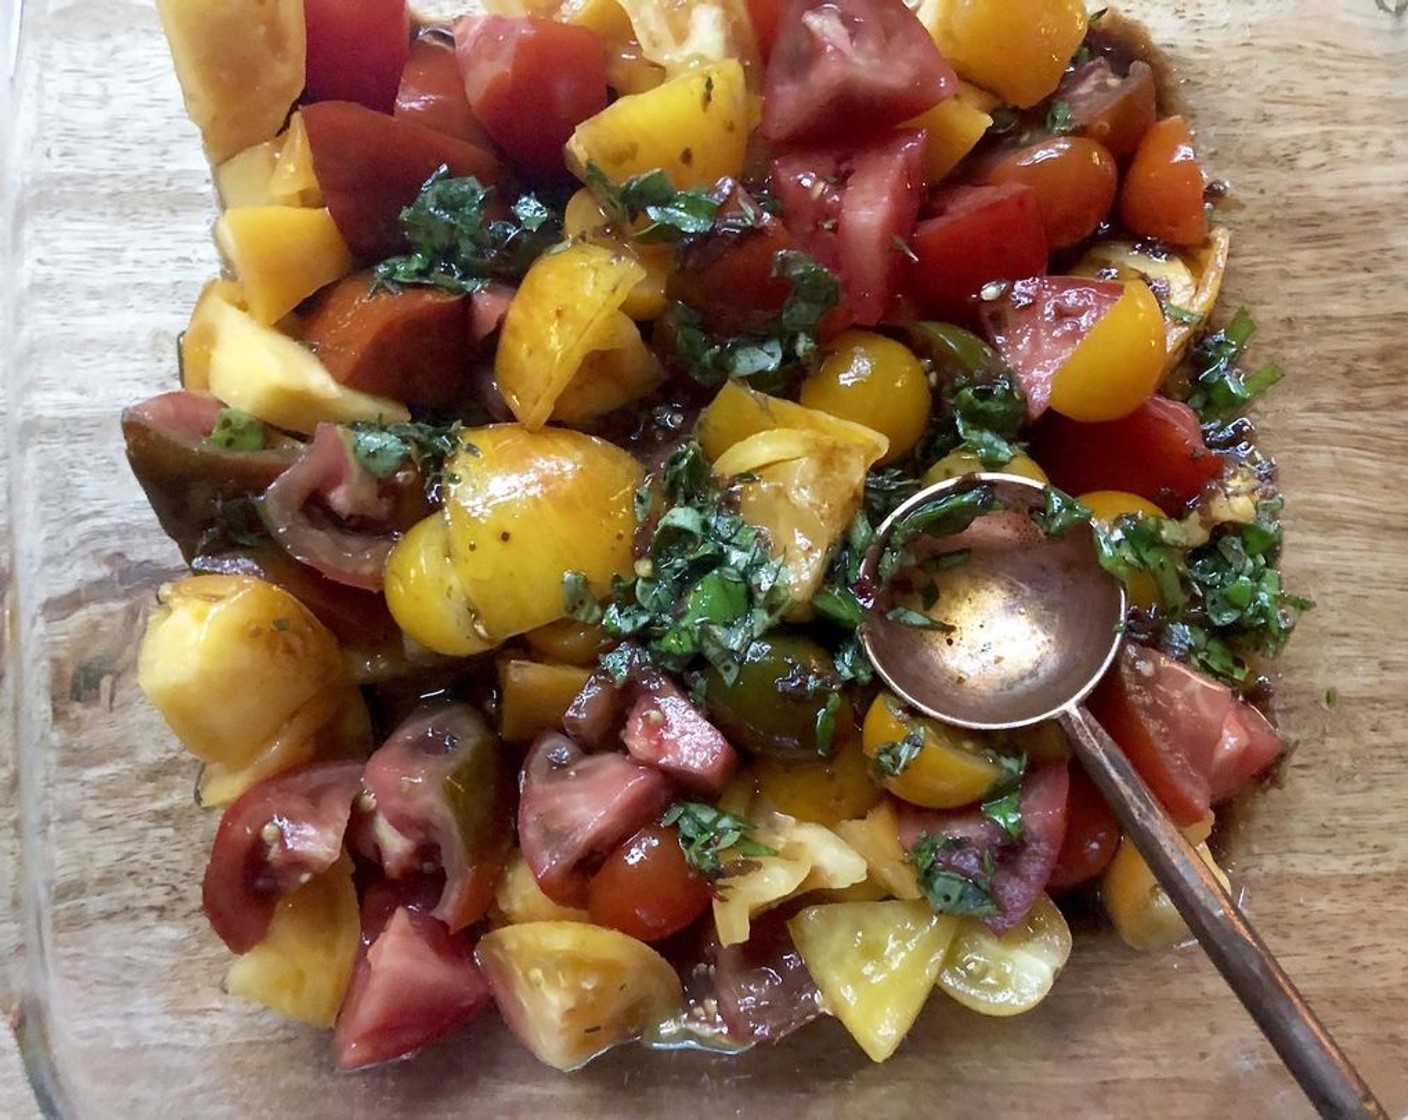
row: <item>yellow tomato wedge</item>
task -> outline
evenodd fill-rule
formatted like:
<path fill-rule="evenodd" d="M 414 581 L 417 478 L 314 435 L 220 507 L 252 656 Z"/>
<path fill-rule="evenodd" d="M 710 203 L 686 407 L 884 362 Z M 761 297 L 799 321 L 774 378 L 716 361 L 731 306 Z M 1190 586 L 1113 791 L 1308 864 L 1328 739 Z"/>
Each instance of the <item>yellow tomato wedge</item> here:
<path fill-rule="evenodd" d="M 799 953 L 827 1003 L 871 1060 L 880 1063 L 890 1057 L 908 1032 L 930 994 L 958 924 L 955 918 L 935 913 L 924 901 L 887 901 L 834 903 L 802 909 L 787 925 Z"/>
<path fill-rule="evenodd" d="M 307 297 L 353 270 L 355 260 L 327 208 L 271 205 L 267 206 L 239 206 L 227 209 L 216 223 L 216 241 L 240 281 L 249 312 L 258 323 L 269 325 L 284 317 Z"/>
<path fill-rule="evenodd" d="M 268 933 L 260 943 L 232 963 L 223 982 L 227 993 L 262 1005 L 290 1019 L 327 1029 L 334 1024 L 356 961 L 361 932 L 357 895 L 352 881 L 352 861 L 344 854 L 329 868 L 278 902 Z"/>
<path fill-rule="evenodd" d="M 587 911 L 556 904 L 542 893 L 532 872 L 519 849 L 515 847 L 496 887 L 491 916 L 494 925 L 503 925 L 550 921 L 573 921 L 588 922 Z"/>
<path fill-rule="evenodd" d="M 1069 956 L 1072 944 L 1070 931 L 1061 912 L 1047 896 L 1041 896 L 1021 925 L 998 937 L 976 918 L 962 918 L 937 980 L 942 990 L 969 1009 L 991 1016 L 1005 1017 L 1029 1011 L 1046 997 Z"/>
<path fill-rule="evenodd" d="M 929 808 L 955 808 L 980 800 L 1002 780 L 1006 771 L 988 754 L 986 741 L 979 734 L 910 713 L 892 693 L 881 692 L 868 708 L 863 727 L 864 751 L 871 760 L 892 759 L 898 751 L 902 756 L 881 766 L 884 787 L 903 800 Z"/>
<path fill-rule="evenodd" d="M 783 814 L 831 828 L 863 814 L 878 802 L 882 793 L 870 779 L 868 763 L 858 738 L 852 737 L 841 743 L 832 759 L 819 758 L 802 761 L 788 761 L 762 756 L 753 763 L 752 770 L 758 793 Z"/>
<path fill-rule="evenodd" d="M 743 69 L 736 59 L 728 59 L 685 71 L 649 91 L 623 96 L 578 126 L 566 145 L 565 156 L 572 171 L 585 181 L 588 166 L 595 165 L 610 181 L 619 183 L 633 176 L 662 168 L 676 188 L 711 187 L 722 177 L 740 177 L 751 122 Z"/>
<path fill-rule="evenodd" d="M 889 896 L 903 900 L 914 900 L 922 897 L 915 868 L 906 858 L 899 836 L 897 817 L 893 803 L 887 799 L 874 807 L 863 819 L 843 821 L 835 826 L 836 833 L 865 859 L 868 869 L 868 878 L 882 886 Z"/>
<path fill-rule="evenodd" d="M 696 435 L 705 456 L 715 462 L 729 449 L 751 436 L 778 429 L 818 432 L 855 445 L 872 464 L 884 458 L 890 448 L 886 437 L 872 428 L 851 421 L 817 408 L 812 408 L 753 390 L 731 379 L 718 392 L 699 418 Z"/>
<path fill-rule="evenodd" d="M 500 734 L 507 743 L 528 743 L 544 730 L 561 728 L 563 715 L 592 673 L 585 667 L 542 663 L 518 658 L 505 658 L 499 662 L 500 700 Z"/>
<path fill-rule="evenodd" d="M 1115 304 L 1099 319 L 1053 375 L 1049 407 L 1070 419 L 1089 422 L 1116 420 L 1130 413 L 1152 395 L 1163 376 L 1166 348 L 1162 309 L 1148 286 L 1141 281 L 1129 281 Z"/>
<path fill-rule="evenodd" d="M 612 1046 L 634 1038 L 676 1014 L 682 1003 L 680 982 L 673 967 L 649 946 L 615 930 L 574 921 L 539 921 L 504 926 L 485 935 L 478 943 L 476 957 L 502 1016 L 514 1035 L 541 1061 L 562 1071 L 574 1070 Z"/>
<path fill-rule="evenodd" d="M 1026 108 L 1036 104 L 1055 90 L 1071 57 L 1085 35 L 1089 17 L 1083 0 L 920 0 L 919 15 L 941 51 L 961 77 L 1019 107 Z"/>
<path fill-rule="evenodd" d="M 1101 898 L 1106 911 L 1122 940 L 1131 948 L 1141 950 L 1160 948 L 1190 939 L 1192 933 L 1132 842 L 1125 837 L 1101 880 Z M 1206 841 L 1211 830 L 1212 818 L 1211 813 L 1206 819 L 1184 830 L 1185 835 L 1225 888 L 1229 887 L 1229 880 L 1212 855 Z"/>

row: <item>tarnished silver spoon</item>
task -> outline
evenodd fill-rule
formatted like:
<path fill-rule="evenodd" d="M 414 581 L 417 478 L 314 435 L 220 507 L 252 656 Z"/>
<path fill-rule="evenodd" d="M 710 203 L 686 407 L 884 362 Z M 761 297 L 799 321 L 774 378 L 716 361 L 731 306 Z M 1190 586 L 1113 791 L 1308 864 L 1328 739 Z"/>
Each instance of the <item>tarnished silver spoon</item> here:
<path fill-rule="evenodd" d="M 1046 487 L 1028 478 L 991 472 L 949 480 L 923 490 L 904 503 L 883 523 L 861 569 L 861 583 L 876 593 L 860 629 L 861 642 L 879 674 L 908 705 L 946 722 L 985 731 L 1010 730 L 1054 718 L 1067 733 L 1077 756 L 1198 941 L 1322 1115 L 1329 1117 L 1386 1118 L 1386 1112 L 1328 1033 L 1228 893 L 1164 811 L 1118 746 L 1081 705 L 1119 653 L 1126 602 L 1123 587 L 1099 565 L 1088 524 L 1082 522 L 1053 537 L 1037 522 L 1046 504 Z M 906 583 L 906 564 L 938 593 L 928 613 L 946 625 L 930 630 L 898 617 L 885 589 Z M 941 532 L 928 515 L 983 486 L 994 506 L 958 532 Z M 961 554 L 961 562 L 944 563 L 944 554 Z"/>

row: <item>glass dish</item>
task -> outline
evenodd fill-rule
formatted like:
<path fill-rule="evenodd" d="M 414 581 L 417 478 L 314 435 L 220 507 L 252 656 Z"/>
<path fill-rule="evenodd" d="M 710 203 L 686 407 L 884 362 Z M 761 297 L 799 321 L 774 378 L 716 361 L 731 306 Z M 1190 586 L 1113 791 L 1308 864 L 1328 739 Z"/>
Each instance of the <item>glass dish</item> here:
<path fill-rule="evenodd" d="M 735 1059 L 621 1049 L 570 1077 L 536 1064 L 489 1016 L 412 1062 L 351 1077 L 332 1073 L 326 1038 L 221 995 L 227 955 L 199 914 L 199 875 L 216 820 L 193 805 L 194 769 L 134 687 L 135 642 L 156 585 L 180 569 L 123 461 L 119 408 L 174 383 L 174 344 L 202 281 L 215 271 L 212 188 L 195 129 L 187 123 L 150 0 L 27 0 L 6 6 L 8 155 L 3 162 L 3 348 L 8 501 L 0 507 L 6 608 L 0 858 L 5 999 L 43 1115 L 74 1120 L 267 1117 L 640 1116 L 1018 1116 L 1303 1117 L 1311 1112 L 1250 1021 L 1196 949 L 1135 955 L 1093 917 L 1077 919 L 1077 948 L 1053 995 L 1030 1016 L 986 1020 L 936 998 L 894 1060 L 873 1067 L 833 1021 Z M 1177 67 L 1207 165 L 1233 187 L 1234 256 L 1224 306 L 1248 305 L 1262 325 L 1256 355 L 1281 361 L 1290 375 L 1259 413 L 1264 444 L 1280 458 L 1288 509 L 1288 581 L 1318 601 L 1286 653 L 1278 713 L 1297 750 L 1273 789 L 1239 807 L 1228 843 L 1232 869 L 1261 931 L 1396 1117 L 1408 1111 L 1408 761 L 1402 745 L 1408 630 L 1408 512 L 1394 491 L 1408 448 L 1403 338 L 1408 337 L 1408 240 L 1400 226 L 1408 159 L 1408 28 L 1385 0 L 1139 2 L 1125 8 L 1146 21 Z"/>

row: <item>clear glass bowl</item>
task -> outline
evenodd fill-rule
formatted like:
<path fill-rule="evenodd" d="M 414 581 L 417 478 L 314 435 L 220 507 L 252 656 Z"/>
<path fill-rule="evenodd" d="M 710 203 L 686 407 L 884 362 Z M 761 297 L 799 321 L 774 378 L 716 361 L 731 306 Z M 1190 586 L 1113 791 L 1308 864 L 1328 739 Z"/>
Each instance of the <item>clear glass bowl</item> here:
<path fill-rule="evenodd" d="M 1030 1016 L 985 1020 L 937 998 L 894 1060 L 873 1067 L 832 1022 L 735 1059 L 623 1049 L 569 1077 L 538 1065 L 489 1017 L 412 1062 L 354 1077 L 333 1074 L 324 1035 L 284 1024 L 219 992 L 227 955 L 200 917 L 198 879 L 216 820 L 193 805 L 194 768 L 134 687 L 135 643 L 155 586 L 180 568 L 126 467 L 116 418 L 121 406 L 174 384 L 174 338 L 216 261 L 209 234 L 215 207 L 196 131 L 185 121 L 154 11 L 148 0 L 28 0 L 3 12 L 17 58 L 7 85 L 10 154 L 4 162 L 4 431 L 0 455 L 8 455 L 4 724 L 0 785 L 9 807 L 0 845 L 6 1001 L 44 1115 L 75 1120 L 267 1117 L 636 1116 L 1020 1116 L 1298 1117 L 1310 1110 L 1243 1012 L 1196 949 L 1137 956 L 1093 919 L 1079 921 L 1077 948 L 1053 995 Z M 1408 28 L 1378 0 L 1130 3 L 1177 65 L 1207 164 L 1233 185 L 1234 260 L 1225 305 L 1247 304 L 1262 326 L 1257 355 L 1282 361 L 1290 376 L 1260 413 L 1265 444 L 1279 454 L 1288 506 L 1290 583 L 1318 599 L 1285 657 L 1280 719 L 1297 749 L 1274 789 L 1240 807 L 1230 843 L 1233 869 L 1261 931 L 1396 1116 L 1408 1109 L 1408 756 L 1402 747 L 1408 628 L 1408 513 L 1395 489 L 1405 455 L 1403 338 L 1408 334 L 1408 243 L 1401 226 L 1408 156 Z"/>

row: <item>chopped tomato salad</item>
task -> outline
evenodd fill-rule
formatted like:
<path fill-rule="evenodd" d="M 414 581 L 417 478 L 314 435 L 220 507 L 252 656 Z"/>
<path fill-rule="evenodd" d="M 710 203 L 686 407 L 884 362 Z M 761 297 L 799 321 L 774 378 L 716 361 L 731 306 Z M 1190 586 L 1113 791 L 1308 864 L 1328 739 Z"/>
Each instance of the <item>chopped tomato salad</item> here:
<path fill-rule="evenodd" d="M 1265 708 L 1271 665 L 1305 604 L 1280 585 L 1280 497 L 1244 410 L 1281 372 L 1245 364 L 1252 320 L 1215 311 L 1228 245 L 1189 123 L 1167 112 L 1139 29 L 1071 0 L 747 0 L 492 2 L 447 24 L 417 23 L 402 0 L 157 0 L 186 102 L 214 166 L 224 273 L 205 285 L 180 340 L 180 386 L 128 408 L 121 420 L 132 468 L 192 573 L 161 588 L 139 655 L 140 686 L 200 768 L 198 802 L 220 814 L 201 892 L 210 927 L 236 956 L 223 983 L 229 993 L 332 1032 L 335 1064 L 348 1071 L 409 1056 L 480 1016 L 495 1016 L 544 1063 L 568 1071 L 624 1041 L 731 1051 L 783 1038 L 823 1013 L 838 1017 L 873 1061 L 890 1057 L 927 1003 L 954 1015 L 1028 1011 L 1048 993 L 1072 948 L 1061 900 L 1097 896 L 1125 942 L 1147 949 L 1188 936 L 1053 723 L 1006 735 L 969 732 L 912 711 L 880 686 L 855 634 L 869 603 L 859 573 L 882 520 L 926 484 L 983 472 L 1017 473 L 1047 485 L 1046 531 L 1088 522 L 1100 561 L 1130 592 L 1123 650 L 1089 705 L 1203 856 L 1219 806 L 1257 785 L 1284 750 Z M 887 614 L 904 625 L 943 626 L 937 588 Z"/>

